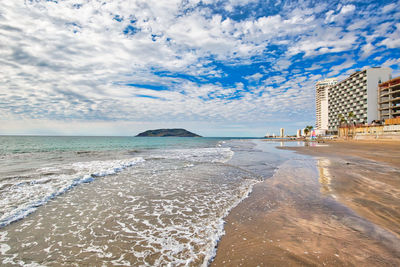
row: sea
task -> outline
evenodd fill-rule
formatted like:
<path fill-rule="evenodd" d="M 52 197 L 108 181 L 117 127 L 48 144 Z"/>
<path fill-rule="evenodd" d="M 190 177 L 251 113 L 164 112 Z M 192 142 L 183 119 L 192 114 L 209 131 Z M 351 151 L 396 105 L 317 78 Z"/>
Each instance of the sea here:
<path fill-rule="evenodd" d="M 267 142 L 255 139 L 215 138 L 137 137 L 80 137 L 26 136 L 0 136 L 0 266 L 207 266 L 216 254 L 218 242 L 224 233 L 224 219 L 235 206 L 248 196 L 255 184 L 271 177 L 280 165 L 288 159 L 287 152 L 276 149 L 281 143 Z"/>

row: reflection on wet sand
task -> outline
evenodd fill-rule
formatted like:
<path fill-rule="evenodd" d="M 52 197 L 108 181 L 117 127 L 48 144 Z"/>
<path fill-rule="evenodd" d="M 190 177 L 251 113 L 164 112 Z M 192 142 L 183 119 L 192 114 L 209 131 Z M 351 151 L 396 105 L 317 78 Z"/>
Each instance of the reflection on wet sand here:
<path fill-rule="evenodd" d="M 332 191 L 331 184 L 331 179 L 332 181 L 331 175 L 329 169 L 330 164 L 330 160 L 326 158 L 321 158 L 317 160 L 317 164 L 319 173 L 319 182 L 321 186 L 320 191 L 323 194 L 327 195 L 331 195 L 332 197 L 336 198 Z"/>
<path fill-rule="evenodd" d="M 341 202 L 344 190 L 358 188 L 344 174 L 354 167 L 342 161 L 332 166 L 333 162 L 327 157 L 323 157 L 319 160 L 293 153 L 280 167 L 273 177 L 255 186 L 251 195 L 242 204 L 235 208 L 227 218 L 225 228 L 226 234 L 219 243 L 217 254 L 212 266 L 357 266 L 400 266 L 400 239 L 387 224 L 379 223 L 369 217 L 357 212 L 345 202 Z M 344 171 L 338 178 L 337 169 Z M 392 222 L 399 226 L 395 215 Z M 359 191 L 358 199 L 363 199 L 362 192 Z M 398 203 L 390 202 L 393 207 L 398 207 Z M 392 210 L 393 215 L 397 212 Z"/>

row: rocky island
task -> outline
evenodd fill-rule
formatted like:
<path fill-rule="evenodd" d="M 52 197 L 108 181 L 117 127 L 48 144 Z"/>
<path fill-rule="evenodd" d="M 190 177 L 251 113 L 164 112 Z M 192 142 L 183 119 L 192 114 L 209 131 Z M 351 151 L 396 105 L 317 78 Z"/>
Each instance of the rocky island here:
<path fill-rule="evenodd" d="M 164 129 L 148 130 L 139 134 L 135 136 L 137 137 L 200 137 L 202 136 L 193 133 L 184 129 L 179 128 L 177 129 Z"/>

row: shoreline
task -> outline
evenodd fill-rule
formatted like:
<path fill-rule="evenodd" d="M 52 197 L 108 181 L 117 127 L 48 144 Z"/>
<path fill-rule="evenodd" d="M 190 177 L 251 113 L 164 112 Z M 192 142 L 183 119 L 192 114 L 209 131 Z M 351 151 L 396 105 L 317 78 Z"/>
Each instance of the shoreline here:
<path fill-rule="evenodd" d="M 285 147 L 280 149 L 295 151 L 293 158 L 282 164 L 273 177 L 255 185 L 251 194 L 238 205 L 225 219 L 225 234 L 218 244 L 216 256 L 210 266 L 236 266 L 240 265 L 259 266 L 305 265 L 309 266 L 330 265 L 356 265 L 395 266 L 400 264 L 400 189 L 400 142 L 328 141 L 323 146 L 293 147 Z"/>
<path fill-rule="evenodd" d="M 358 157 L 386 164 L 390 164 L 396 167 L 400 168 L 400 144 L 400 140 L 387 139 L 381 140 L 324 140 L 319 142 L 315 141 L 311 142 L 307 141 L 305 147 L 278 147 L 281 149 L 291 150 L 301 154 L 317 157 Z M 330 148 L 321 148 L 324 146 Z"/>
<path fill-rule="evenodd" d="M 331 179 L 331 186 L 339 201 L 349 207 L 357 213 L 374 223 L 394 233 L 400 240 L 400 141 L 394 142 L 383 142 L 377 141 L 373 142 L 365 141 L 333 141 L 327 143 L 330 147 L 281 148 L 312 156 L 318 159 L 318 167 L 320 171 L 320 179 Z M 345 149 L 346 153 L 342 153 Z"/>

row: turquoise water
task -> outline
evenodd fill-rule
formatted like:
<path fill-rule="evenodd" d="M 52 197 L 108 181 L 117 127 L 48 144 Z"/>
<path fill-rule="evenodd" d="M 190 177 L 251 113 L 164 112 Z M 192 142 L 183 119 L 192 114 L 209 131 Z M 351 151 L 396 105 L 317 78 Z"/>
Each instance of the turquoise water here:
<path fill-rule="evenodd" d="M 250 193 L 253 185 L 271 176 L 286 157 L 273 148 L 276 144 L 266 143 L 267 149 L 258 149 L 256 143 L 261 141 L 226 138 L 86 137 L 5 136 L 0 136 L 0 264 L 42 266 L 112 266 L 116 265 L 131 266 L 206 266 L 215 253 L 217 243 L 223 232 L 224 216 Z"/>
<path fill-rule="evenodd" d="M 215 145 L 218 141 L 231 139 L 233 138 L 193 138 L 187 137 L 183 138 L 175 137 L 94 137 L 64 136 L 0 136 L 0 154 L 15 153 L 47 152 L 56 151 L 95 151 L 118 150 L 141 149 L 148 149 L 181 147 L 198 147 L 211 146 Z"/>

